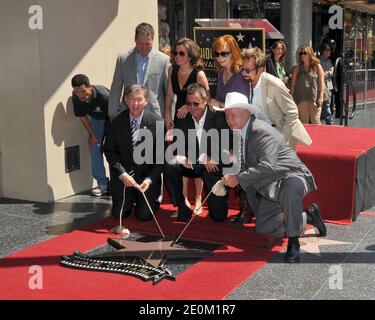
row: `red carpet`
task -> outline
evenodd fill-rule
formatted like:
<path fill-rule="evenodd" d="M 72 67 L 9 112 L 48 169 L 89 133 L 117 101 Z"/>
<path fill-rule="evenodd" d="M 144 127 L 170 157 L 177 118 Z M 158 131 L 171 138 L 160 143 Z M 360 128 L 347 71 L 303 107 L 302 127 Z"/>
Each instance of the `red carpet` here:
<path fill-rule="evenodd" d="M 351 128 L 336 126 L 327 126 L 305 125 L 313 141 L 312 145 L 308 147 L 299 145 L 297 151 L 300 158 L 312 172 L 317 183 L 318 189 L 307 196 L 304 203 L 307 205 L 312 202 L 316 202 L 320 207 L 324 219 L 330 222 L 342 224 L 351 224 L 353 218 L 362 211 L 366 210 L 375 205 L 375 195 L 374 191 L 375 173 L 373 169 L 375 140 L 375 129 L 357 128 Z"/>
<path fill-rule="evenodd" d="M 182 273 L 178 275 L 176 281 L 164 280 L 156 285 L 125 275 L 79 270 L 66 268 L 59 265 L 60 257 L 64 255 L 70 255 L 74 251 L 86 252 L 105 243 L 110 234 L 108 230 L 116 224 L 115 220 L 108 218 L 84 229 L 59 236 L 0 260 L 0 299 L 71 299 L 75 300 L 98 299 L 178 299 L 222 299 L 230 293 L 266 263 L 270 258 L 281 250 L 281 246 L 275 247 L 271 250 L 262 248 L 263 241 L 260 236 L 254 232 L 253 225 L 248 225 L 243 228 L 230 226 L 226 223 L 215 223 L 205 217 L 197 217 L 183 238 L 218 242 L 224 245 L 214 252 L 213 256 L 200 261 Z M 165 212 L 159 214 L 162 227 L 165 233 L 170 236 L 178 235 L 186 224 L 176 222 Z M 29 268 L 33 265 L 43 266 L 43 290 L 29 290 Z M 146 232 L 157 234 L 157 229 L 154 222 L 140 223 L 132 217 L 126 220 L 126 225 L 131 231 Z M 173 210 L 172 206 L 162 206 L 166 210 Z"/>

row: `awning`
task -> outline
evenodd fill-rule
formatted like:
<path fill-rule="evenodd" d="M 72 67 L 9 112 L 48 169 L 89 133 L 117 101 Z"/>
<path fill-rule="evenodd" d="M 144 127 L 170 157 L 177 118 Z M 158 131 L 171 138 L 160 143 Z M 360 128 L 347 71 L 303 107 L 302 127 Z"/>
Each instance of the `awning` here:
<path fill-rule="evenodd" d="M 199 26 L 204 27 L 214 27 L 247 28 L 263 28 L 265 31 L 266 39 L 284 39 L 284 36 L 266 19 L 195 19 L 195 21 Z"/>

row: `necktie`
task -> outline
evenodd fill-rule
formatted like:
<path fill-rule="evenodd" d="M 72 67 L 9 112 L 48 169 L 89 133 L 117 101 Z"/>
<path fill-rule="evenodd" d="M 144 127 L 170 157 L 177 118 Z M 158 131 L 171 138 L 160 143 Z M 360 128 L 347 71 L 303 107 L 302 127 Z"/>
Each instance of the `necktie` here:
<path fill-rule="evenodd" d="M 132 140 L 133 150 L 134 150 L 137 140 L 137 120 L 135 119 L 133 119 L 131 123 L 131 127 L 130 125 L 131 131 Z"/>
<path fill-rule="evenodd" d="M 238 169 L 242 171 L 244 167 L 244 163 L 243 146 L 243 141 L 242 136 L 239 132 L 238 134 L 238 150 L 237 163 L 239 164 Z"/>
<path fill-rule="evenodd" d="M 244 142 L 241 134 L 240 137 L 240 155 L 241 171 L 243 170 L 245 162 L 244 157 Z"/>
<path fill-rule="evenodd" d="M 250 85 L 250 91 L 251 95 L 250 100 L 250 104 L 252 104 L 254 96 L 254 91 L 252 85 Z"/>
<path fill-rule="evenodd" d="M 137 128 L 137 120 L 135 119 L 134 118 L 131 122 L 130 126 L 132 139 L 133 152 L 135 147 L 137 140 L 137 134 L 136 136 Z M 134 176 L 134 171 L 135 170 L 131 169 L 128 174 L 131 176 Z"/>

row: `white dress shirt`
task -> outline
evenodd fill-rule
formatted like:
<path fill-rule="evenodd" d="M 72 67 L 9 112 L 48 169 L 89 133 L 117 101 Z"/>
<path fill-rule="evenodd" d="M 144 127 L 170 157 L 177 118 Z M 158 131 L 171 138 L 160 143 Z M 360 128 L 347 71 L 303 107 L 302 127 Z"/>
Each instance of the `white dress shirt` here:
<path fill-rule="evenodd" d="M 193 117 L 192 117 L 193 119 L 196 131 L 199 147 L 200 149 L 202 136 L 205 121 L 207 114 L 207 107 L 203 115 L 199 121 L 197 122 L 195 118 Z M 198 161 L 201 162 L 202 162 L 205 155 L 206 155 L 204 152 L 203 154 L 199 155 Z"/>

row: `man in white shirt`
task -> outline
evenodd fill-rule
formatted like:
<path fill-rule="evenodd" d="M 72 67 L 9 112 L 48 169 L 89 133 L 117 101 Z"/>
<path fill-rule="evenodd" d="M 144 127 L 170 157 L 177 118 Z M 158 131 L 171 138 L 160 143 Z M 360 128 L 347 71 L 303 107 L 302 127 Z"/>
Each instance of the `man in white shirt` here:
<path fill-rule="evenodd" d="M 231 135 L 223 113 L 211 111 L 207 106 L 208 99 L 206 91 L 204 87 L 198 84 L 192 84 L 187 89 L 187 97 L 186 104 L 192 117 L 182 119 L 178 127 L 179 129 L 174 129 L 174 136 L 178 138 L 175 142 L 177 145 L 179 137 L 183 137 L 184 141 L 183 150 L 177 150 L 177 154 L 172 158 L 176 161 L 168 163 L 164 166 L 164 175 L 167 187 L 172 198 L 173 203 L 178 206 L 178 221 L 187 221 L 192 215 L 190 208 L 186 206 L 183 191 L 182 177 L 202 178 L 206 194 L 208 194 L 217 181 L 221 180 L 223 175 L 222 170 L 225 165 L 231 166 L 228 157 L 224 160 L 225 154 L 222 149 L 231 149 Z M 214 221 L 220 222 L 225 220 L 228 212 L 227 195 L 222 197 L 211 194 L 207 201 L 208 202 L 209 214 Z M 223 130 L 227 130 L 227 141 L 223 140 L 221 134 Z M 176 130 L 181 130 L 177 134 Z M 225 148 L 225 143 L 227 143 L 227 148 Z"/>
<path fill-rule="evenodd" d="M 242 70 L 244 80 L 249 82 L 252 89 L 249 100 L 253 104 L 258 106 L 261 110 L 257 117 L 273 126 L 282 133 L 287 143 L 295 150 L 297 142 L 306 145 L 310 145 L 312 141 L 308 133 L 299 119 L 298 109 L 284 83 L 279 79 L 269 74 L 265 71 L 266 59 L 266 55 L 258 48 L 252 48 L 250 49 L 244 49 L 241 54 L 243 63 Z"/>

